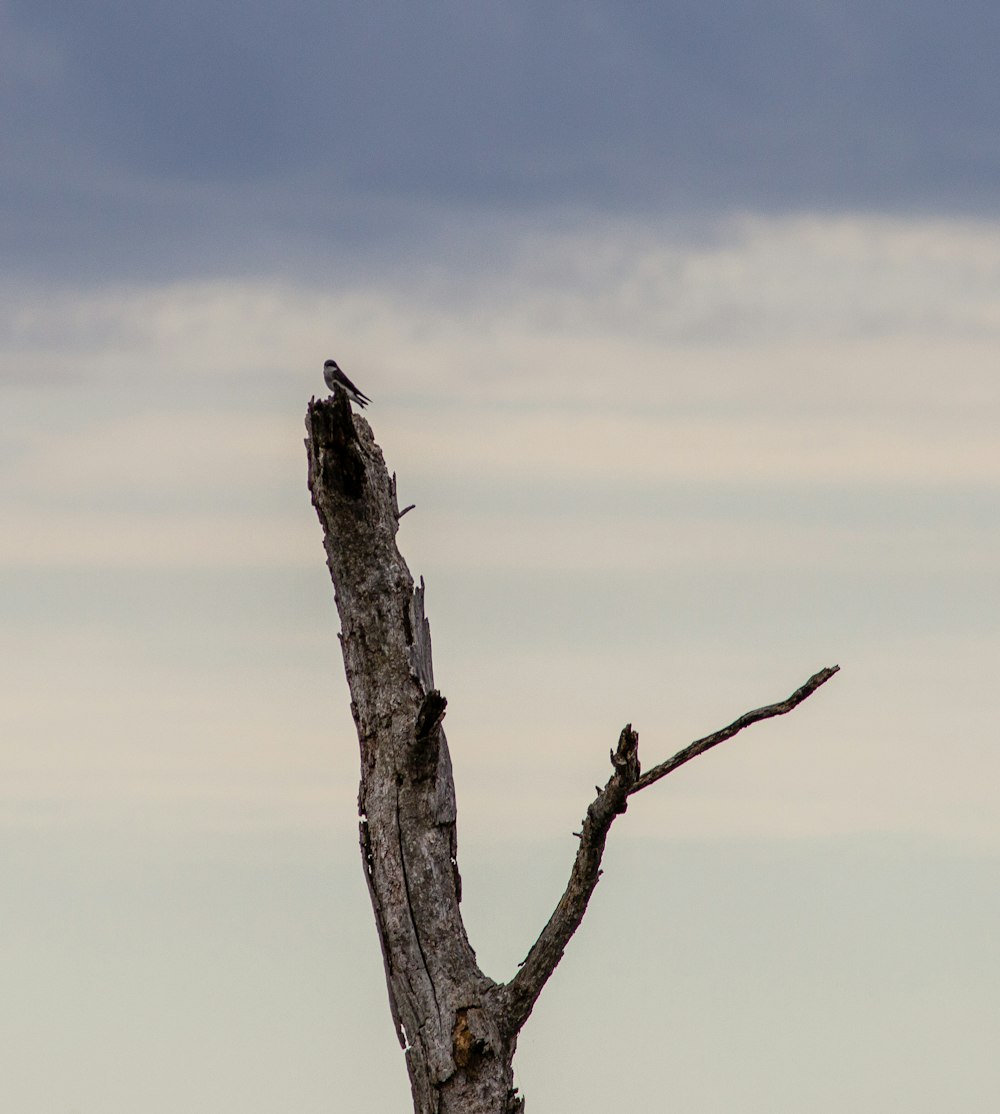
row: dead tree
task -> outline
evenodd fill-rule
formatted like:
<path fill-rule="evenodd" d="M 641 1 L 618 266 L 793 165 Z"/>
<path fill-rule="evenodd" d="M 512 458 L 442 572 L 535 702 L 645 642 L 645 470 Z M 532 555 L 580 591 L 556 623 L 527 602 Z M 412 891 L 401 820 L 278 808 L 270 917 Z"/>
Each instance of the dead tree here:
<path fill-rule="evenodd" d="M 587 808 L 567 888 L 512 980 L 498 984 L 479 968 L 460 913 L 461 883 L 457 862 L 456 803 L 449 751 L 442 726 L 447 701 L 434 685 L 429 627 L 424 611 L 424 585 L 416 586 L 395 542 L 400 517 L 394 475 L 390 478 L 368 422 L 352 413 L 346 396 L 338 389 L 330 399 L 310 402 L 307 413 L 309 488 L 324 534 L 326 555 L 342 626 L 340 638 L 360 749 L 361 773 L 359 800 L 361 854 L 384 961 L 391 1013 L 406 1060 L 416 1114 L 515 1114 L 525 1107 L 513 1084 L 513 1059 L 519 1032 L 583 917 L 598 879 L 606 838 L 614 819 L 626 810 L 628 798 L 754 722 L 789 712 L 833 676 L 838 666 L 821 669 L 785 701 L 747 712 L 727 727 L 693 743 L 645 773 L 640 770 L 637 733 L 627 724 L 611 754 L 612 775 Z"/>

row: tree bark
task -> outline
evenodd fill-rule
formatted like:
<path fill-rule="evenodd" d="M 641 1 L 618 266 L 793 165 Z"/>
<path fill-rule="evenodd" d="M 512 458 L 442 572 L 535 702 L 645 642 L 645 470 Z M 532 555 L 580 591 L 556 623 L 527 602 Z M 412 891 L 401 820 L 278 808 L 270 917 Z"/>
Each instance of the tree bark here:
<path fill-rule="evenodd" d="M 395 488 L 366 420 L 352 416 L 346 397 L 339 390 L 331 399 L 310 404 L 307 421 L 310 492 L 324 530 L 326 554 L 342 625 L 341 644 L 361 753 L 359 805 L 362 858 L 383 955 L 391 1013 L 405 1054 L 416 1114 L 507 1114 L 518 1109 L 511 1066 L 517 1036 L 498 1025 L 498 986 L 480 970 L 459 913 L 461 886 L 457 863 L 456 806 L 449 750 L 441 722 L 447 702 L 434 687 L 429 629 L 424 613 L 422 584 L 417 588 L 395 542 L 399 519 Z"/>
<path fill-rule="evenodd" d="M 582 918 L 599 876 L 605 841 L 614 819 L 626 809 L 629 795 L 751 723 L 790 710 L 833 675 L 837 666 L 820 672 L 785 702 L 748 713 L 729 727 L 686 748 L 642 778 L 638 756 L 638 735 L 627 725 L 612 756 L 613 775 L 587 811 L 568 888 L 513 980 L 499 985 L 480 970 L 460 916 L 461 884 L 457 861 L 456 802 L 449 751 L 442 724 L 447 702 L 434 685 L 429 626 L 424 613 L 424 585 L 416 586 L 395 542 L 401 514 L 394 485 L 367 421 L 352 412 L 346 396 L 339 389 L 328 399 L 310 402 L 306 419 L 310 493 L 324 532 L 324 544 L 341 622 L 341 644 L 362 761 L 359 800 L 361 854 L 383 956 L 391 1013 L 406 1060 L 416 1114 L 517 1114 L 524 1106 L 513 1085 L 513 1058 L 519 1032 Z"/>

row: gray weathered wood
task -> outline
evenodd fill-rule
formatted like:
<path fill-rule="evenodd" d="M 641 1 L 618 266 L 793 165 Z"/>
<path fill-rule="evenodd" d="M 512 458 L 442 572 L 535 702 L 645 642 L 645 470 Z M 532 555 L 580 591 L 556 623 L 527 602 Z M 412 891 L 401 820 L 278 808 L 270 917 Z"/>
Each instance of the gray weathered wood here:
<path fill-rule="evenodd" d="M 407 1063 L 415 1114 L 518 1114 L 524 1107 L 514 1088 L 512 1063 L 518 1034 L 584 915 L 598 879 L 607 835 L 630 795 L 758 720 L 790 711 L 833 675 L 837 667 L 821 671 L 785 701 L 749 712 L 723 730 L 696 742 L 642 776 L 638 756 L 638 735 L 627 725 L 612 756 L 612 776 L 588 808 L 566 891 L 513 980 L 498 985 L 479 969 L 460 914 L 461 884 L 457 859 L 456 801 L 449 750 L 442 723 L 448 703 L 434 685 L 430 632 L 424 609 L 424 584 L 416 586 L 395 542 L 400 517 L 395 488 L 366 419 L 352 413 L 346 397 L 339 389 L 328 399 L 310 402 L 307 415 L 309 486 L 324 535 L 324 544 L 341 622 L 341 644 L 362 762 L 359 801 L 361 853 L 385 967 L 391 1014 Z"/>
<path fill-rule="evenodd" d="M 359 805 L 362 855 L 384 961 L 392 1016 L 406 1057 L 416 1114 L 505 1114 L 516 1109 L 511 1067 L 516 1034 L 501 1031 L 496 984 L 480 970 L 460 916 L 454 785 L 447 742 L 441 725 L 446 703 L 434 687 L 429 626 L 424 615 L 423 586 L 416 587 L 395 543 L 399 519 L 394 487 L 366 420 L 352 415 L 346 398 L 338 391 L 331 399 L 310 403 L 307 420 L 310 491 L 323 528 L 326 553 L 342 626 L 341 643 L 361 752 Z"/>

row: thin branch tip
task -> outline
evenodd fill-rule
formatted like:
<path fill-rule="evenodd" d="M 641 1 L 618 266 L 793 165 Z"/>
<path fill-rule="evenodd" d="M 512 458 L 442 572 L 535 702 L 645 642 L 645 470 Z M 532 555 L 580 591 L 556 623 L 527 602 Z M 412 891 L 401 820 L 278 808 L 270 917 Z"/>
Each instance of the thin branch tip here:
<path fill-rule="evenodd" d="M 637 779 L 629 790 L 630 795 L 647 787 L 699 755 L 734 736 L 753 723 L 790 712 L 822 686 L 840 670 L 839 664 L 817 671 L 785 700 L 746 712 L 726 727 L 691 743 L 666 761 L 655 766 Z"/>

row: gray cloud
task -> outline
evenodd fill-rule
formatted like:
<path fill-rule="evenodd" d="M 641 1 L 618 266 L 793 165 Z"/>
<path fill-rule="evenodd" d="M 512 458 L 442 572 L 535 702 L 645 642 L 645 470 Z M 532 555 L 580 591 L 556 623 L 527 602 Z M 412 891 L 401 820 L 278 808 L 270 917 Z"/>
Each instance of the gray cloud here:
<path fill-rule="evenodd" d="M 923 3 L 679 3 L 661 6 L 545 0 L 542 4 L 330 5 L 305 0 L 278 8 L 258 2 L 151 6 L 18 0 L 8 11 L 3 139 L 7 167 L 2 199 L 10 220 L 0 247 L 23 268 L 45 272 L 68 268 L 118 275 L 133 271 L 272 270 L 320 241 L 331 252 L 418 236 L 442 209 L 471 221 L 484 210 L 543 211 L 579 206 L 606 211 L 709 212 L 720 209 L 846 208 L 993 211 L 1000 154 L 996 134 L 1000 89 L 993 77 L 1000 12 L 979 0 L 964 0 L 946 10 Z"/>

